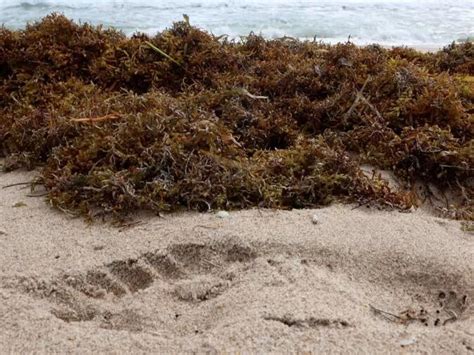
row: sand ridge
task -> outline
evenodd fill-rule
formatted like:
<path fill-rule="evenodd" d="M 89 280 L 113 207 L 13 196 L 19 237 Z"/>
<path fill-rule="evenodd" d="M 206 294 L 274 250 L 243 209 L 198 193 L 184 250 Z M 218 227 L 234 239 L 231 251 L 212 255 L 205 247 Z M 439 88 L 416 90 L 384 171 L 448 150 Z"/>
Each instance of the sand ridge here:
<path fill-rule="evenodd" d="M 225 351 L 367 353 L 472 353 L 474 346 L 474 315 L 472 306 L 474 273 L 472 234 L 462 231 L 459 222 L 434 217 L 422 212 L 402 213 L 335 205 L 323 209 L 287 211 L 255 210 L 231 212 L 229 218 L 217 218 L 215 214 L 182 213 L 162 217 L 138 216 L 139 224 L 123 229 L 100 223 L 89 225 L 80 219 L 73 219 L 50 208 L 43 198 L 27 197 L 29 190 L 20 185 L 0 190 L 0 246 L 2 253 L 0 268 L 0 316 L 3 330 L 0 334 L 0 348 L 7 352 L 187 352 L 221 352 Z M 31 180 L 35 173 L 15 172 L 0 175 L 0 186 Z M 318 216 L 318 224 L 311 223 L 314 213 Z"/>

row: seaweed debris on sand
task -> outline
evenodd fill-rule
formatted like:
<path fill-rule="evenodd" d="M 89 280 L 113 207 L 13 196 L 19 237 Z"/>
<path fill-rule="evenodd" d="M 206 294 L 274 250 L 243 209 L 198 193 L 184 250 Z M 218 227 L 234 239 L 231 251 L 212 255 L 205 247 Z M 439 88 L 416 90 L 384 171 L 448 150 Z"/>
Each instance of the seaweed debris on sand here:
<path fill-rule="evenodd" d="M 214 36 L 190 25 L 187 19 L 153 37 L 137 34 L 129 38 L 118 31 L 76 23 L 60 15 L 53 14 L 17 32 L 0 27 L 0 156 L 4 157 L 4 170 L 39 167 L 41 178 L 52 204 L 63 210 L 86 215 L 111 215 L 120 218 L 135 210 L 170 211 L 182 208 L 196 210 L 245 208 L 249 207 L 298 208 L 325 205 L 335 200 L 405 209 L 420 203 L 420 195 L 412 188 L 417 181 L 460 196 L 453 207 L 448 200 L 446 208 L 452 217 L 474 220 L 473 198 L 474 140 L 474 43 L 453 44 L 436 53 L 422 53 L 406 48 L 384 49 L 376 45 L 358 47 L 351 43 L 332 45 L 290 39 L 268 40 L 252 34 L 237 42 Z M 393 189 L 377 172 L 368 177 L 361 169 L 362 163 L 393 171 L 403 183 L 401 189 Z"/>

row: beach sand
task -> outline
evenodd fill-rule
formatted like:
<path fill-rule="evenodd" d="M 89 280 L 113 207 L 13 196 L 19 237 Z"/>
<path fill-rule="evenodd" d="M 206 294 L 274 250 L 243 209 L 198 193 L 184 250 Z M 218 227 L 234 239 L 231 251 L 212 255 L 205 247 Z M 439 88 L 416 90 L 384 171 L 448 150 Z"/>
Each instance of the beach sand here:
<path fill-rule="evenodd" d="M 474 314 L 472 306 L 474 273 L 474 235 L 462 231 L 460 222 L 435 217 L 420 211 L 408 213 L 335 205 L 323 209 L 286 211 L 252 210 L 233 212 L 226 218 L 219 218 L 213 213 L 186 213 L 152 217 L 137 217 L 138 224 L 122 229 L 99 222 L 89 225 L 79 218 L 74 219 L 53 209 L 40 197 L 28 197 L 29 190 L 22 185 L 0 189 L 0 317 L 1 321 L 0 348 L 2 353 L 103 352 L 251 352 L 412 353 L 472 353 L 474 346 Z M 15 172 L 0 175 L 0 186 L 31 180 L 33 173 Z M 312 222 L 313 214 L 317 216 L 318 224 Z"/>

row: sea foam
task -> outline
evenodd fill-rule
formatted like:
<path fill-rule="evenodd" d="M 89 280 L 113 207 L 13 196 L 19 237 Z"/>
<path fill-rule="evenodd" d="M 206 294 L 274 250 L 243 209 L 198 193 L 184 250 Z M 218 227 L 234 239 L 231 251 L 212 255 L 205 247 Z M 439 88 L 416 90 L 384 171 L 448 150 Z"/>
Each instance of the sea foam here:
<path fill-rule="evenodd" d="M 23 28 L 26 23 L 39 19 L 52 12 L 59 12 L 78 21 L 116 27 L 128 34 L 139 31 L 151 34 L 170 26 L 172 22 L 182 19 L 183 14 L 189 15 L 192 23 L 217 35 L 225 34 L 232 38 L 246 35 L 251 31 L 269 38 L 288 36 L 304 39 L 315 39 L 333 43 L 350 40 L 358 44 L 378 43 L 386 45 L 442 46 L 454 41 L 474 37 L 474 0 L 292 0 L 227 0 L 178 0 L 172 1 L 132 0 L 0 0 L 0 23 L 9 28 Z"/>

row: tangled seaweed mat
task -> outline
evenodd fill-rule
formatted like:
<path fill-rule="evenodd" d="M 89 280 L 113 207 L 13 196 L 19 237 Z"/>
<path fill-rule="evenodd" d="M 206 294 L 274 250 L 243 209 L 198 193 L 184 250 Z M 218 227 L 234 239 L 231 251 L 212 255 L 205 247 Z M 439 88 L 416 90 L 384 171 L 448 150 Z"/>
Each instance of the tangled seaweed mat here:
<path fill-rule="evenodd" d="M 447 200 L 445 212 L 456 218 L 473 219 L 474 115 L 474 43 L 454 44 L 437 53 L 424 54 L 408 48 L 384 49 L 376 45 L 361 48 L 349 43 L 330 45 L 287 38 L 268 40 L 252 34 L 238 42 L 211 35 L 190 25 L 187 19 L 151 38 L 140 33 L 128 38 L 118 31 L 77 24 L 62 16 L 53 14 L 21 31 L 0 30 L 0 155 L 5 158 L 4 170 L 41 167 L 41 178 L 52 204 L 65 211 L 93 216 L 111 214 L 119 218 L 135 210 L 169 211 L 181 208 L 204 210 L 216 208 L 230 209 L 252 207 L 298 208 L 325 205 L 335 200 L 407 209 L 420 203 L 420 197 L 412 187 L 416 181 L 459 197 L 455 206 Z M 378 173 L 369 178 L 360 169 L 362 163 L 393 171 L 405 184 L 395 191 Z"/>

